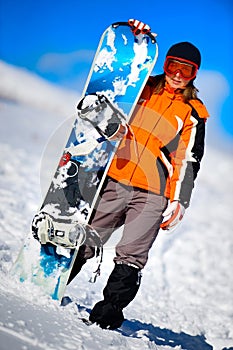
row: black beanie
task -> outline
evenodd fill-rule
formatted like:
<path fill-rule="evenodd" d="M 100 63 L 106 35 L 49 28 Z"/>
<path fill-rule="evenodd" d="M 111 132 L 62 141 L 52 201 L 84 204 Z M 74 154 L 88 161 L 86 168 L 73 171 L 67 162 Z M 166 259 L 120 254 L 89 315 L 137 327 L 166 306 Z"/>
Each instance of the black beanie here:
<path fill-rule="evenodd" d="M 200 52 L 197 47 L 196 47 L 192 44 L 188 42 L 182 42 L 172 45 L 168 51 L 166 56 L 170 56 L 179 58 L 187 60 L 196 64 L 197 64 L 198 68 L 200 67 L 201 61 L 201 56 Z"/>

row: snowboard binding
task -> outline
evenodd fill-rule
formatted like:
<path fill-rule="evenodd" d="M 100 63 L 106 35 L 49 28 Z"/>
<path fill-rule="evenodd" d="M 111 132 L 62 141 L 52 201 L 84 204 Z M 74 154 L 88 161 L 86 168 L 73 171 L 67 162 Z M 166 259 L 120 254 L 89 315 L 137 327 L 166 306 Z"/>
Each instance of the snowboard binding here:
<path fill-rule="evenodd" d="M 48 243 L 66 248 L 74 249 L 74 248 L 78 247 L 83 244 L 86 239 L 86 231 L 84 225 L 78 222 L 71 223 L 69 222 L 60 222 L 54 221 L 52 217 L 48 214 L 44 212 L 40 212 L 39 214 L 36 214 L 32 222 L 31 232 L 34 238 L 38 240 L 42 245 Z"/>
<path fill-rule="evenodd" d="M 102 137 L 102 138 L 115 141 L 121 139 L 127 132 L 127 127 L 125 121 L 125 116 L 110 102 L 106 96 L 99 94 L 94 93 L 86 96 L 81 99 L 77 106 L 78 114 L 80 118 L 89 122 L 97 131 Z"/>

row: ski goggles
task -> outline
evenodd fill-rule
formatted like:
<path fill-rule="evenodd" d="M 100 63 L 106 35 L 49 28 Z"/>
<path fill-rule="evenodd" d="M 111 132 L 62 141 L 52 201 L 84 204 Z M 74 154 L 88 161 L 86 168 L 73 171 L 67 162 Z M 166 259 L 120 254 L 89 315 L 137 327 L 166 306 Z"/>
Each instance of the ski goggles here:
<path fill-rule="evenodd" d="M 164 70 L 167 75 L 174 75 L 178 72 L 180 73 L 181 77 L 185 80 L 190 80 L 194 79 L 196 75 L 198 70 L 198 66 L 194 63 L 187 60 L 174 57 L 170 56 L 167 56 L 164 65 Z"/>

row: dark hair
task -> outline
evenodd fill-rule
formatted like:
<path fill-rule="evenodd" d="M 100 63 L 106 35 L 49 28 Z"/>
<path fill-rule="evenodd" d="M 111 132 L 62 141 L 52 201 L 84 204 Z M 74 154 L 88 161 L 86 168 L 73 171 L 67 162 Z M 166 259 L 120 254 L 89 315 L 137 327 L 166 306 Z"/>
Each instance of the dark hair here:
<path fill-rule="evenodd" d="M 183 95 L 183 99 L 186 104 L 189 100 L 195 99 L 199 99 L 197 95 L 199 90 L 194 86 L 194 80 L 193 78 L 184 89 L 180 89 L 179 92 Z M 157 75 L 153 77 L 153 94 L 159 94 L 164 89 L 166 81 L 165 77 L 165 73 L 162 74 L 158 75 Z"/>

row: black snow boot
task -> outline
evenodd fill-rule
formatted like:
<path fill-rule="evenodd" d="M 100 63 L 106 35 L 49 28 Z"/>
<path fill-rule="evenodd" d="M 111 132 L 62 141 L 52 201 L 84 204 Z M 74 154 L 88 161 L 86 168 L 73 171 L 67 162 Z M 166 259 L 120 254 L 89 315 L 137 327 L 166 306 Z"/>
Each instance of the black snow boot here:
<path fill-rule="evenodd" d="M 116 264 L 109 278 L 106 286 L 103 291 L 104 299 L 96 304 L 91 312 L 89 319 L 92 323 L 96 323 L 102 328 L 107 328 L 112 330 L 120 327 L 124 320 L 124 316 L 122 310 L 124 308 L 134 299 L 136 295 L 140 285 L 141 273 L 140 269 L 124 264 Z"/>

